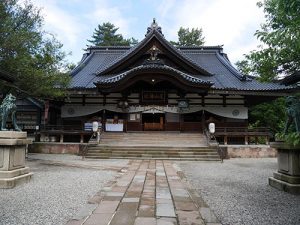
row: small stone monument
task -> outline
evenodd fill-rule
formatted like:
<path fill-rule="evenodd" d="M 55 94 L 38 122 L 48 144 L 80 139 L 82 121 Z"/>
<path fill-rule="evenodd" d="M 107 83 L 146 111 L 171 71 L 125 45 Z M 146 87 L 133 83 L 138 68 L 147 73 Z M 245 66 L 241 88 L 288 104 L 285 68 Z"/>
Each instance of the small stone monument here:
<path fill-rule="evenodd" d="M 272 143 L 270 145 L 278 150 L 278 171 L 274 173 L 274 177 L 269 177 L 269 183 L 272 187 L 294 194 L 300 195 L 300 146 L 299 144 L 295 146 L 284 142 L 277 141 Z M 290 126 L 293 125 L 296 132 L 300 133 L 300 100 L 296 97 L 290 96 L 286 98 L 287 108 L 287 113 L 288 117 L 285 128 L 284 133 L 286 134 Z"/>
<path fill-rule="evenodd" d="M 13 95 L 9 94 L 3 101 L 2 105 L 0 107 L 0 117 L 1 121 L 0 140 L 0 188 L 12 188 L 21 183 L 26 182 L 30 180 L 33 174 L 29 171 L 29 167 L 25 167 L 25 157 L 26 145 L 31 144 L 31 140 L 27 139 L 27 132 L 21 132 L 20 128 L 17 125 L 15 116 L 16 110 L 16 105 L 15 103 L 16 99 Z M 6 128 L 6 122 L 10 114 L 13 126 L 16 131 L 8 131 Z"/>

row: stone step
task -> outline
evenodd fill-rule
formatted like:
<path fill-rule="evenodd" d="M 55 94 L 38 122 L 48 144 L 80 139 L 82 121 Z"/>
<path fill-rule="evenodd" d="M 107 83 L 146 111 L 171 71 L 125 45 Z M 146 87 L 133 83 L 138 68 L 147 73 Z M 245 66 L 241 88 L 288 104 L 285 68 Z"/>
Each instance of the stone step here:
<path fill-rule="evenodd" d="M 145 155 L 135 156 L 125 156 L 127 155 L 121 156 L 122 155 L 114 156 L 108 155 L 100 156 L 96 155 L 98 156 L 88 156 L 85 158 L 94 159 L 180 159 L 187 159 L 185 160 L 193 159 L 204 160 L 219 161 L 220 159 L 220 158 L 216 156 L 217 157 L 190 157 L 192 156 L 187 157 L 171 156 L 164 156 L 166 155 L 156 156 L 151 155 L 149 156 Z"/>
<path fill-rule="evenodd" d="M 129 151 L 131 150 L 125 151 L 120 150 L 122 151 L 114 150 L 116 151 L 106 150 L 89 150 L 88 153 L 91 154 L 107 153 L 122 154 L 158 154 L 162 153 L 167 154 L 190 154 L 194 155 L 209 154 L 218 154 L 214 151 L 150 151 L 152 150 L 146 151 Z"/>
<path fill-rule="evenodd" d="M 136 150 L 189 150 L 187 151 L 194 150 L 205 150 L 203 149 L 211 150 L 215 150 L 215 147 L 205 146 L 181 146 L 177 147 L 171 146 L 166 146 L 146 145 L 142 146 L 134 145 L 130 146 L 130 145 L 123 146 L 113 145 L 93 145 L 88 147 L 90 148 L 88 149 L 96 149 L 94 150 L 100 149 L 98 150 L 105 149 L 110 149 L 117 150 L 115 149 L 121 150 L 125 149 Z"/>
<path fill-rule="evenodd" d="M 177 152 L 116 152 L 112 151 L 114 152 L 88 152 L 88 155 L 101 155 L 105 154 L 116 155 L 180 155 L 185 156 L 183 155 L 192 156 L 190 155 L 197 156 L 205 156 L 210 155 L 214 156 L 219 154 L 215 152 L 212 152 L 199 153 L 189 152 L 185 152 L 181 153 Z"/>
<path fill-rule="evenodd" d="M 103 133 L 101 137 L 100 144 L 96 145 L 88 146 L 87 158 L 108 158 L 143 159 L 149 159 L 153 158 L 158 159 L 191 160 L 214 161 L 220 161 L 219 156 L 215 147 L 208 147 L 206 137 L 199 133 L 182 133 L 148 132 L 142 133 Z"/>
<path fill-rule="evenodd" d="M 190 158 L 168 157 L 159 157 L 155 158 L 149 157 L 116 157 L 110 157 L 92 156 L 88 156 L 85 158 L 96 159 L 148 159 L 165 160 L 177 160 L 194 161 L 221 161 L 220 158 L 202 158 L 194 157 Z"/>

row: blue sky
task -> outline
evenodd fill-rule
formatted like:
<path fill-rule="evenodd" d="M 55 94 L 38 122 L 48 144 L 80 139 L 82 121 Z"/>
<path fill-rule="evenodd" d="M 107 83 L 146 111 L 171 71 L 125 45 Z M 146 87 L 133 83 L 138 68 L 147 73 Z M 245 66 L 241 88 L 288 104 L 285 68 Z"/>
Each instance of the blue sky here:
<path fill-rule="evenodd" d="M 243 58 L 243 54 L 247 53 L 255 48 L 259 43 L 253 35 L 264 21 L 263 11 L 255 5 L 258 0 L 31 0 L 40 9 L 44 19 L 44 29 L 49 32 L 55 35 L 58 40 L 64 45 L 63 50 L 68 53 L 71 52 L 67 59 L 71 62 L 76 63 L 80 60 L 89 39 L 97 25 L 109 21 L 119 28 L 119 32 L 127 38 L 132 37 L 137 38 L 139 41 L 143 39 L 147 28 L 155 17 L 163 32 L 167 40 L 176 40 L 178 30 L 181 26 L 187 28 L 202 28 L 205 39 L 205 45 L 224 45 L 224 51 L 228 54 L 230 59 L 233 63 Z"/>

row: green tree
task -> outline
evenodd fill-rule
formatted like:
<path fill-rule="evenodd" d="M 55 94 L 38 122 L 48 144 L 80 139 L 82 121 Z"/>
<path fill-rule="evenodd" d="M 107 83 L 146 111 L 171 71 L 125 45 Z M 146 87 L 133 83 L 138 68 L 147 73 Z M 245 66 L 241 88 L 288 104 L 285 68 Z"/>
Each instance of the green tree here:
<path fill-rule="evenodd" d="M 192 29 L 180 27 L 179 31 L 178 32 L 178 42 L 171 41 L 172 44 L 176 46 L 201 46 L 205 44 L 204 40 L 202 28 L 198 29 L 199 28 L 192 28 Z"/>
<path fill-rule="evenodd" d="M 271 81 L 275 79 L 280 75 L 290 74 L 300 69 L 300 0 L 265 0 L 258 3 L 258 6 L 263 8 L 265 13 L 266 22 L 262 25 L 260 30 L 256 31 L 255 36 L 263 43 L 257 50 L 253 50 L 249 54 L 245 55 L 245 59 L 236 63 L 237 67 L 242 73 L 256 76 L 261 81 Z M 249 109 L 249 121 L 252 126 L 269 126 L 274 133 L 282 132 L 285 121 L 285 106 L 283 97 L 272 102 L 261 104 Z"/>
<path fill-rule="evenodd" d="M 260 80 L 265 81 L 269 81 L 279 77 L 278 75 L 289 74 L 300 70 L 300 0 L 265 0 L 258 3 L 258 6 L 263 8 L 265 13 L 266 22 L 262 24 L 260 30 L 256 31 L 255 36 L 264 44 L 255 50 L 244 56 L 247 63 L 238 63 L 240 70 L 248 71 L 252 74 L 259 77 Z"/>
<path fill-rule="evenodd" d="M 137 44 L 138 42 L 137 40 L 133 38 L 126 39 L 121 35 L 123 34 L 117 34 L 117 32 L 119 28 L 117 27 L 113 24 L 109 22 L 106 22 L 101 25 L 99 24 L 97 28 L 96 27 L 93 34 L 91 40 L 87 40 L 95 46 L 131 46 Z"/>
<path fill-rule="evenodd" d="M 283 131 L 285 122 L 286 115 L 285 108 L 285 99 L 283 98 L 279 98 L 270 102 L 264 103 L 254 106 L 249 109 L 249 122 L 250 126 L 255 127 L 269 127 L 271 130 L 273 134 L 279 133 L 279 132 Z"/>
<path fill-rule="evenodd" d="M 44 97 L 59 97 L 64 95 L 69 82 L 69 78 L 68 74 L 60 72 L 66 68 L 65 53 L 61 51 L 62 44 L 57 41 L 54 37 L 42 30 L 42 24 L 43 20 L 38 9 L 29 1 L 22 2 L 22 7 L 20 0 L 6 0 L 0 2 L 0 69 L 14 76 L 15 80 L 15 85 L 33 96 Z M 2 84 L 2 92 L 5 92 L 6 86 Z"/>

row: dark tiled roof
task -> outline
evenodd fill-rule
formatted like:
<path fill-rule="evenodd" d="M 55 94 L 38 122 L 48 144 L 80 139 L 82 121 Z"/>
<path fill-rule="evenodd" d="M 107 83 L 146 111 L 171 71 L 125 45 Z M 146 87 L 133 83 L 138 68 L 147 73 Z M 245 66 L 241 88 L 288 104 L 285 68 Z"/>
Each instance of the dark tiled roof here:
<path fill-rule="evenodd" d="M 122 49 L 114 48 L 114 49 L 103 47 L 105 48 L 99 48 L 91 49 L 91 52 L 85 57 L 82 60 L 76 68 L 71 72 L 72 78 L 71 84 L 71 88 L 95 88 L 94 81 L 97 77 L 96 75 L 96 71 L 104 67 L 112 61 L 119 57 L 127 51 L 126 49 Z"/>
<path fill-rule="evenodd" d="M 155 35 L 165 44 L 167 44 L 170 51 L 181 59 L 190 64 L 199 70 L 199 74 L 197 75 L 188 74 L 177 68 L 173 68 L 165 64 L 163 69 L 173 71 L 185 79 L 195 83 L 203 84 L 203 82 L 213 84 L 210 89 L 219 90 L 264 91 L 283 91 L 295 88 L 295 86 L 288 86 L 278 83 L 261 83 L 256 80 L 241 74 L 234 68 L 228 59 L 226 54 L 222 53 L 222 47 L 218 46 L 198 47 L 182 47 L 176 48 L 168 43 L 160 33 L 154 33 L 151 35 Z M 96 47 L 87 49 L 91 52 L 84 56 L 82 60 L 79 64 L 72 72 L 72 77 L 71 88 L 94 88 L 96 87 L 94 83 L 103 83 L 116 82 L 123 78 L 128 74 L 141 69 L 147 69 L 145 65 L 127 69 L 117 74 L 112 74 L 108 72 L 116 65 L 124 62 L 138 52 L 142 45 L 143 47 L 151 36 L 148 34 L 145 39 L 135 46 L 133 47 Z"/>
<path fill-rule="evenodd" d="M 119 81 L 123 79 L 124 77 L 128 75 L 139 71 L 156 70 L 162 70 L 168 72 L 173 72 L 179 76 L 187 81 L 192 83 L 203 84 L 212 85 L 213 83 L 212 82 L 208 80 L 204 80 L 189 74 L 183 72 L 167 65 L 157 64 L 149 64 L 147 65 L 141 65 L 128 70 L 122 73 L 115 75 L 109 75 L 104 77 L 99 76 L 97 81 L 95 81 L 95 83 L 102 84 L 114 83 Z"/>
<path fill-rule="evenodd" d="M 185 55 L 181 54 L 181 51 L 169 43 L 160 32 L 155 29 L 154 29 L 149 32 L 143 40 L 133 47 L 131 48 L 122 55 L 96 71 L 96 74 L 105 74 L 110 73 L 112 69 L 121 64 L 125 62 L 132 57 L 154 38 L 155 38 L 176 57 L 183 61 L 183 62 L 188 64 L 192 67 L 193 67 L 201 73 L 201 74 L 206 75 L 211 75 L 210 73 L 203 68 L 198 64 L 190 60 Z"/>
<path fill-rule="evenodd" d="M 211 73 L 215 75 L 211 77 L 211 81 L 215 84 L 211 87 L 214 89 L 223 90 L 221 89 L 230 90 L 258 91 L 266 91 L 285 90 L 295 88 L 291 86 L 287 86 L 276 83 L 261 83 L 256 80 L 249 77 L 243 75 L 236 70 L 230 62 L 227 57 L 227 55 L 222 53 L 221 48 L 214 48 L 210 47 L 209 49 L 203 48 L 190 48 L 185 48 L 181 50 L 185 55 Z"/>
<path fill-rule="evenodd" d="M 280 83 L 285 84 L 283 85 L 288 85 L 295 84 L 299 82 L 300 82 L 300 71 L 296 72 L 290 75 L 285 77 L 285 78 L 280 81 Z"/>

